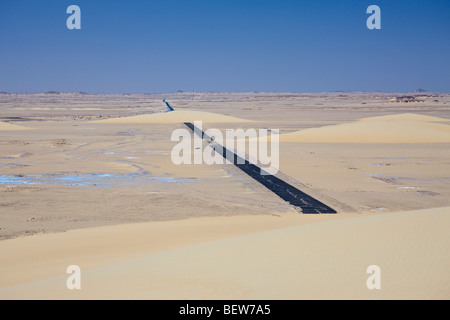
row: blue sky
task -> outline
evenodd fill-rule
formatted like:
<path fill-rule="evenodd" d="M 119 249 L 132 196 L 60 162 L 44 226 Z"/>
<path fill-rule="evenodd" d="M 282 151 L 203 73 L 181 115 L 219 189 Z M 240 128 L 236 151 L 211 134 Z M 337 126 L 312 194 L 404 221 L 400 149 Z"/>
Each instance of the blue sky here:
<path fill-rule="evenodd" d="M 311 92 L 330 91 L 383 91 L 392 92 L 409 91 L 419 88 L 440 92 L 450 92 L 450 0 L 369 0 L 341 1 L 335 0 L 183 0 L 132 1 L 92 0 L 7 0 L 1 0 L 0 5 L 0 91 L 15 92 L 42 92 L 53 90 L 64 92 L 113 93 L 150 93 L 182 91 L 276 91 Z M 381 8 L 381 30 L 370 30 L 366 27 L 367 7 L 374 4 Z M 67 7 L 74 4 L 81 8 L 81 30 L 67 30 Z"/>

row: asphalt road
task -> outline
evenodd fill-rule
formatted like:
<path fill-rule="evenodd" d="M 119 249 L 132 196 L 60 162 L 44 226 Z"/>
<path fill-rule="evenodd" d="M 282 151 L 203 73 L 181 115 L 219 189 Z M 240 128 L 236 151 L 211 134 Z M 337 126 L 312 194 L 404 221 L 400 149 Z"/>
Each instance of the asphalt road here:
<path fill-rule="evenodd" d="M 233 152 L 222 146 L 222 156 L 226 159 L 234 158 L 233 164 L 255 180 L 260 183 L 278 196 L 292 205 L 301 209 L 302 213 L 307 214 L 333 214 L 337 213 L 334 209 L 330 207 L 293 186 L 282 180 L 274 175 L 261 175 L 261 168 L 243 159 Z M 194 131 L 195 127 L 192 123 L 187 122 L 183 123 L 194 132 L 200 132 L 200 130 L 196 130 Z M 210 141 L 210 138 L 201 130 L 201 138 Z"/>

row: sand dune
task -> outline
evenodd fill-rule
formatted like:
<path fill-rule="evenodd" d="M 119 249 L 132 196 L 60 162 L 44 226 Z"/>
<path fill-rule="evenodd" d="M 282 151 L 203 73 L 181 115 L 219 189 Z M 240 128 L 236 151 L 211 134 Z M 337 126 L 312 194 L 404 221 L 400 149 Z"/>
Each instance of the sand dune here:
<path fill-rule="evenodd" d="M 106 119 L 106 120 L 93 121 L 93 122 L 104 123 L 114 123 L 118 124 L 123 123 L 142 123 L 146 124 L 157 123 L 163 124 L 168 123 L 180 123 L 187 122 L 202 121 L 205 123 L 230 123 L 251 122 L 251 120 L 242 119 L 230 116 L 207 112 L 199 111 L 192 111 L 177 110 L 169 112 L 148 114 L 119 118 Z"/>
<path fill-rule="evenodd" d="M 0 122 L 0 131 L 7 131 L 24 130 L 30 130 L 31 128 L 26 127 L 18 125 L 8 123 L 4 122 Z"/>
<path fill-rule="evenodd" d="M 214 241 L 250 233 L 284 227 L 292 225 L 332 219 L 340 217 L 333 215 L 325 215 L 321 216 L 288 214 L 281 217 L 269 216 L 210 217 L 187 219 L 172 221 L 139 223 L 71 230 L 64 233 L 42 234 L 8 240 L 0 242 L 0 250 L 2 259 L 9 262 L 0 264 L 0 287 L 13 285 L 52 277 L 58 275 L 69 264 L 77 263 L 84 268 L 93 268 L 136 257 L 151 253 L 156 253 L 209 241 Z"/>
<path fill-rule="evenodd" d="M 450 268 L 448 230 L 450 207 L 434 209 L 356 217 L 293 226 L 281 229 L 245 235 L 166 251 L 154 254 L 144 254 L 137 258 L 84 271 L 82 275 L 82 290 L 70 291 L 65 288 L 66 275 L 0 289 L 0 299 L 28 298 L 87 299 L 91 298 L 184 299 L 353 299 L 449 299 L 450 289 L 447 273 Z M 369 275 L 365 272 L 369 265 L 378 265 L 381 269 L 381 290 L 369 290 L 365 284 Z"/>
<path fill-rule="evenodd" d="M 380 121 L 404 121 L 427 122 L 450 122 L 450 119 L 448 119 L 437 117 L 419 114 L 409 113 L 403 113 L 401 114 L 390 115 L 382 116 L 370 117 L 361 119 L 358 121 L 371 121 L 375 120 Z"/>
<path fill-rule="evenodd" d="M 345 143 L 441 143 L 450 142 L 450 125 L 446 124 L 449 120 L 441 118 L 412 114 L 401 114 L 399 115 L 365 118 L 355 122 L 326 126 L 318 128 L 311 128 L 285 134 L 279 136 L 281 142 L 292 142 Z"/>

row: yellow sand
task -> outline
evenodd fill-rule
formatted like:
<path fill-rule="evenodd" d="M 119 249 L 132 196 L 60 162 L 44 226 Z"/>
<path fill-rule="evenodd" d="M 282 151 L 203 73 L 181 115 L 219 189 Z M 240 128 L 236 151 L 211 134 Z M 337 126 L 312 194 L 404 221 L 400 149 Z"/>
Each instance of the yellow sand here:
<path fill-rule="evenodd" d="M 441 143 L 450 142 L 450 126 L 447 119 L 411 114 L 399 114 L 401 115 L 365 118 L 355 122 L 327 126 L 316 128 L 311 128 L 285 134 L 279 136 L 281 142 L 307 142 L 330 143 Z"/>
<path fill-rule="evenodd" d="M 251 122 L 251 121 L 230 116 L 214 113 L 198 111 L 192 111 L 176 110 L 169 112 L 148 114 L 119 118 L 105 119 L 107 120 L 92 121 L 95 123 L 125 123 L 129 124 L 134 123 L 142 123 L 147 124 L 157 123 L 161 124 L 170 123 L 178 123 L 200 121 L 207 123 L 230 123 Z"/>
<path fill-rule="evenodd" d="M 370 121 L 374 120 L 381 121 L 407 121 L 428 122 L 450 122 L 450 119 L 448 119 L 437 117 L 411 113 L 404 113 L 400 114 L 390 115 L 383 116 L 371 117 L 360 119 L 360 121 Z"/>
<path fill-rule="evenodd" d="M 58 266 L 60 276 L 0 289 L 0 299 L 48 299 L 132 298 L 141 299 L 404 299 L 450 299 L 450 283 L 447 272 L 450 268 L 448 230 L 450 219 L 450 207 L 414 211 L 354 217 L 302 224 L 281 228 L 283 223 L 276 223 L 276 217 L 252 217 L 212 218 L 76 230 L 61 234 L 44 235 L 1 242 L 2 264 L 1 280 L 5 281 L 23 276 L 36 279 L 39 273 Z M 78 263 L 82 269 L 82 289 L 73 291 L 66 289 L 65 266 Z M 365 284 L 369 275 L 365 272 L 369 265 L 378 265 L 381 269 L 381 290 L 369 290 Z M 122 262 L 108 263 L 112 256 L 122 257 Z M 94 269 L 85 266 L 89 264 L 98 264 Z M 166 235 L 156 240 L 154 235 Z M 97 251 L 103 246 L 103 254 Z M 111 246 L 104 246 L 109 241 Z"/>
<path fill-rule="evenodd" d="M 8 123 L 4 122 L 0 122 L 0 131 L 7 131 L 24 130 L 29 130 L 32 128 L 29 128 L 22 126 Z"/>

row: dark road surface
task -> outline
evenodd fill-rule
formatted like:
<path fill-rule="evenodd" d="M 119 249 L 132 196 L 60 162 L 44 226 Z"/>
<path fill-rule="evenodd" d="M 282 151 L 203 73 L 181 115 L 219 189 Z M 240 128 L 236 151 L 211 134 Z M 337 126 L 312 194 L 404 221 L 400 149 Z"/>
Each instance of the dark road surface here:
<path fill-rule="evenodd" d="M 323 203 L 273 175 L 261 175 L 261 168 L 243 159 L 233 152 L 222 146 L 223 151 L 222 156 L 226 159 L 230 159 L 234 158 L 233 164 L 254 179 L 263 185 L 278 196 L 292 205 L 301 209 L 303 214 L 321 214 L 319 213 L 333 214 L 337 213 L 335 210 Z M 210 141 L 210 138 L 197 128 L 196 131 L 192 123 L 185 122 L 184 124 L 194 132 L 201 132 L 201 138 Z"/>
<path fill-rule="evenodd" d="M 168 112 L 173 111 L 174 111 L 174 109 L 164 98 L 163 102 L 164 102 Z"/>

